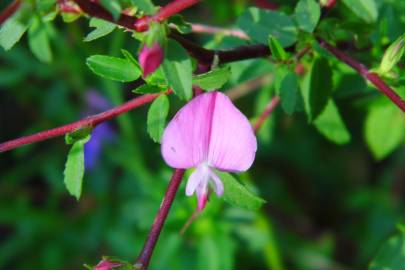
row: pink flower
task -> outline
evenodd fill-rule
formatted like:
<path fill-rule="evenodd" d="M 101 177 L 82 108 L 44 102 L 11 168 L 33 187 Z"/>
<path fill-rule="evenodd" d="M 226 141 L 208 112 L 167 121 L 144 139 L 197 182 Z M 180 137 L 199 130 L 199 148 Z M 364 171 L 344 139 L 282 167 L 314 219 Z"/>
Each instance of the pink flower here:
<path fill-rule="evenodd" d="M 110 270 L 114 268 L 116 268 L 122 266 L 122 263 L 112 262 L 106 259 L 104 259 L 98 263 L 94 268 L 94 270 Z"/>
<path fill-rule="evenodd" d="M 139 55 L 139 62 L 141 67 L 143 71 L 143 77 L 145 78 L 151 73 L 152 73 L 159 67 L 163 60 L 163 50 L 159 44 L 159 43 L 155 42 L 150 49 L 150 47 L 149 47 L 145 44 L 141 51 Z"/>
<path fill-rule="evenodd" d="M 227 96 L 219 92 L 209 92 L 196 97 L 187 104 L 178 112 L 165 129 L 162 139 L 161 151 L 166 164 L 174 168 L 186 169 L 194 167 L 196 168 L 189 178 L 186 188 L 186 195 L 190 196 L 195 192 L 197 196 L 199 211 L 204 208 L 208 198 L 210 183 L 218 197 L 222 195 L 224 190 L 222 182 L 213 169 L 230 172 L 243 172 L 250 168 L 254 160 L 257 147 L 257 141 L 253 130 L 248 120 L 233 104 Z"/>

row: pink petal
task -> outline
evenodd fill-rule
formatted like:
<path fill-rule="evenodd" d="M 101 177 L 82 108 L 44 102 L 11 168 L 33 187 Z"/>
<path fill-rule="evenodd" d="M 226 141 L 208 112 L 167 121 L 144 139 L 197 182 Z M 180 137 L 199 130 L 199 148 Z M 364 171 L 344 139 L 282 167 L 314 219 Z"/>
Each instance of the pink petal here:
<path fill-rule="evenodd" d="M 157 42 L 153 44 L 151 48 L 150 48 L 145 44 L 141 51 L 139 55 L 139 62 L 141 67 L 143 71 L 143 77 L 145 78 L 151 73 L 152 73 L 159 67 L 163 60 L 163 50 L 160 45 Z"/>
<path fill-rule="evenodd" d="M 184 106 L 174 117 L 167 126 L 162 137 L 161 149 L 163 158 L 168 165 L 175 168 L 189 168 L 194 167 L 206 160 L 208 156 L 211 125 L 211 120 L 215 104 L 215 99 L 211 93 L 197 96 Z"/>
<path fill-rule="evenodd" d="M 221 170 L 226 171 L 238 172 L 245 171 L 250 168 L 254 160 L 257 147 L 257 141 L 253 129 L 248 120 L 232 103 L 230 99 L 225 95 L 217 91 L 216 96 L 216 100 L 214 113 L 213 117 L 208 160 L 209 165 Z"/>
<path fill-rule="evenodd" d="M 176 115 L 168 125 L 165 130 L 162 139 L 162 155 L 167 164 L 175 168 L 189 168 L 194 167 L 203 162 L 207 162 L 209 166 L 215 167 L 221 170 L 230 171 L 245 171 L 250 167 L 254 159 L 257 146 L 256 138 L 252 128 L 248 120 L 232 103 L 228 97 L 219 92 L 209 92 L 196 97 L 183 107 Z"/>
<path fill-rule="evenodd" d="M 224 192 L 224 188 L 223 184 L 221 180 L 215 173 L 216 172 L 210 171 L 210 177 L 214 183 L 214 190 L 218 197 L 222 196 L 223 192 Z"/>
<path fill-rule="evenodd" d="M 96 266 L 95 266 L 94 270 L 110 270 L 114 268 L 116 268 L 122 266 L 122 263 L 112 262 L 108 260 L 104 259 Z"/>

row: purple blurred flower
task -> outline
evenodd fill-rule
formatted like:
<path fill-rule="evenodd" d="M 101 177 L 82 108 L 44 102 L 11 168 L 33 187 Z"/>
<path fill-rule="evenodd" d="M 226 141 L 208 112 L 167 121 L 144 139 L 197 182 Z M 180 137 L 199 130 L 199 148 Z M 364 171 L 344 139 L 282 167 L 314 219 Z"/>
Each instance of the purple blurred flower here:
<path fill-rule="evenodd" d="M 221 179 L 215 173 L 214 169 L 230 172 L 243 172 L 250 168 L 254 160 L 257 147 L 257 142 L 253 129 L 248 120 L 232 103 L 227 96 L 219 92 L 209 92 L 196 97 L 187 104 L 178 112 L 165 129 L 162 139 L 161 151 L 165 161 L 170 167 L 185 169 L 195 167 L 194 172 L 190 175 L 186 188 L 186 195 L 190 196 L 195 192 L 198 200 L 198 210 L 204 209 L 209 196 L 209 184 L 211 184 L 217 196 L 222 196 L 224 189 Z"/>
<path fill-rule="evenodd" d="M 143 72 L 143 77 L 145 78 L 150 74 L 154 72 L 161 64 L 163 60 L 163 56 L 164 54 L 163 50 L 157 41 L 151 46 L 153 47 L 148 47 L 146 43 L 139 54 L 139 62 Z"/>

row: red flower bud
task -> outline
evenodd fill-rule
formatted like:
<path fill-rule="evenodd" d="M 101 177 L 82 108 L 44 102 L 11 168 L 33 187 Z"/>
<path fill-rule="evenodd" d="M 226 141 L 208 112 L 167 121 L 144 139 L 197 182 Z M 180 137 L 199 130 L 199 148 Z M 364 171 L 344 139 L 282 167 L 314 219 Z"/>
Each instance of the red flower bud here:
<path fill-rule="evenodd" d="M 159 43 L 155 42 L 150 49 L 146 44 L 145 44 L 141 51 L 139 55 L 139 62 L 143 72 L 143 77 L 146 78 L 149 74 L 153 72 L 159 67 L 163 60 L 163 50 L 159 44 Z"/>

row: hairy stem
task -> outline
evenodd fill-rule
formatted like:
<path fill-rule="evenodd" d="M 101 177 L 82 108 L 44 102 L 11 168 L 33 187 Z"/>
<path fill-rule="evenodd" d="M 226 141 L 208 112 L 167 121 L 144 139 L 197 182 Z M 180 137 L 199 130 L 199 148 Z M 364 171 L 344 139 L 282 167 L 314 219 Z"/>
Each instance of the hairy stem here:
<path fill-rule="evenodd" d="M 142 270 L 147 270 L 148 266 L 156 244 L 168 214 L 173 202 L 178 189 L 181 183 L 185 170 L 181 169 L 176 169 L 173 174 L 163 199 L 160 207 L 154 221 L 151 227 L 149 234 L 139 255 L 135 265 L 136 268 Z"/>
<path fill-rule="evenodd" d="M 139 97 L 133 99 L 123 104 L 101 113 L 96 115 L 90 116 L 75 122 L 62 126 L 48 130 L 44 131 L 31 135 L 8 141 L 0 144 L 0 153 L 25 145 L 49 139 L 69 133 L 81 128 L 86 127 L 96 127 L 99 123 L 104 122 L 129 111 L 151 102 L 160 95 L 158 94 L 146 94 Z"/>
<path fill-rule="evenodd" d="M 373 72 L 370 72 L 366 66 L 344 53 L 337 48 L 328 43 L 322 39 L 318 39 L 320 45 L 334 55 L 336 58 L 350 66 L 354 69 L 367 80 L 372 83 L 375 87 L 385 95 L 395 104 L 403 111 L 405 112 L 405 101 L 401 99 L 401 97 L 381 79 L 379 75 Z"/>
<path fill-rule="evenodd" d="M 10 5 L 5 8 L 0 14 L 0 25 L 2 24 L 15 13 L 18 9 L 21 3 L 21 0 L 14 0 L 14 1 L 10 3 Z"/>

